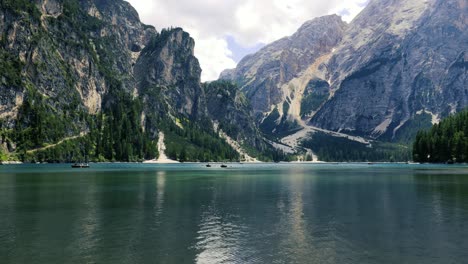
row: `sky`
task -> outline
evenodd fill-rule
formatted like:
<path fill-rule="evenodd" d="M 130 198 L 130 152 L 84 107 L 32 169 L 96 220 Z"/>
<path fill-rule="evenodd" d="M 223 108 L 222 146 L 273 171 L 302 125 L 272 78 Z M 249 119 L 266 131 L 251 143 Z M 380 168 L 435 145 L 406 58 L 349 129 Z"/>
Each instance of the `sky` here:
<path fill-rule="evenodd" d="M 136 8 L 143 23 L 155 26 L 158 31 L 164 28 L 173 27 L 181 27 L 195 39 L 195 56 L 199 59 L 202 69 L 202 81 L 209 81 L 218 79 L 220 73 L 225 69 L 235 68 L 237 64 L 244 56 L 255 52 L 265 45 L 283 37 L 291 35 L 305 22 L 316 17 L 332 14 L 339 14 L 344 21 L 350 22 L 365 6 L 369 0 L 234 0 L 127 0 Z"/>

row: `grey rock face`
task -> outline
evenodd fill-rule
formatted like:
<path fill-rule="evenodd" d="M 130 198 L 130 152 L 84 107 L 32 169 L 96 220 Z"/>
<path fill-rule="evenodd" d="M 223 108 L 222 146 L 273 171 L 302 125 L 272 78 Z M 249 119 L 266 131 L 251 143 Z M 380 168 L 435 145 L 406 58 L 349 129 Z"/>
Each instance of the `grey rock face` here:
<path fill-rule="evenodd" d="M 56 17 L 63 13 L 63 9 L 61 4 L 57 1 L 49 0 L 43 0 L 40 2 L 42 10 L 46 15 L 54 16 Z"/>
<path fill-rule="evenodd" d="M 71 104 L 75 107 L 74 111 L 84 111 L 92 114 L 96 114 L 115 103 L 116 97 L 107 95 L 112 91 L 122 91 L 130 97 L 142 96 L 155 109 L 164 109 L 163 114 L 169 114 L 166 106 L 171 106 L 172 112 L 194 115 L 206 112 L 206 107 L 203 103 L 204 94 L 200 83 L 201 70 L 197 60 L 193 55 L 194 41 L 186 33 L 179 29 L 165 36 L 158 34 L 155 29 L 140 22 L 137 12 L 125 1 L 96 0 L 74 1 L 43 0 L 25 5 L 24 10 L 0 9 L 2 36 L 7 36 L 2 41 L 1 56 L 7 58 L 11 65 L 0 65 L 14 69 L 0 80 L 0 117 L 3 127 L 11 128 L 15 126 L 19 109 L 28 98 L 28 90 L 39 93 L 59 113 L 66 112 Z M 163 95 L 147 92 L 155 85 L 164 86 Z M 70 120 L 76 124 L 80 124 L 80 120 Z M 77 134 L 70 129 L 70 135 Z"/>
<path fill-rule="evenodd" d="M 347 26 L 338 16 L 334 15 L 315 19 L 305 23 L 294 35 L 279 40 L 265 47 L 255 54 L 247 56 L 239 63 L 236 69 L 224 71 L 219 78 L 232 80 L 238 83 L 241 87 L 241 89 L 251 101 L 255 112 L 258 114 L 263 114 L 270 111 L 272 106 L 284 102 L 285 98 L 284 92 L 280 90 L 281 85 L 286 84 L 305 70 L 320 57 L 330 52 L 342 39 L 343 33 Z"/>
<path fill-rule="evenodd" d="M 170 31 L 164 31 L 149 43 L 147 47 L 142 51 L 141 55 L 136 64 L 135 71 L 140 94 L 145 95 L 157 94 L 162 97 L 173 114 L 182 114 L 195 118 L 199 117 L 206 114 L 206 104 L 204 100 L 204 92 L 200 84 L 201 69 L 198 61 L 194 54 L 195 41 L 189 36 L 189 34 L 178 28 Z"/>
<path fill-rule="evenodd" d="M 205 83 L 203 86 L 206 96 L 208 114 L 212 120 L 218 124 L 218 128 L 222 129 L 227 135 L 235 140 L 242 145 L 252 147 L 261 151 L 267 148 L 265 141 L 256 124 L 252 108 L 248 100 L 235 84 L 225 81 L 217 81 L 210 83 Z"/>
<path fill-rule="evenodd" d="M 332 81 L 332 89 L 336 91 L 334 95 L 311 120 L 312 124 L 331 130 L 348 132 L 373 137 L 385 136 L 393 139 L 405 123 L 419 113 L 428 112 L 439 118 L 460 110 L 468 106 L 467 62 L 468 37 L 466 16 L 467 8 L 465 2 L 453 0 L 445 1 L 395 1 L 372 1 L 369 5 L 352 23 L 342 43 L 328 63 L 329 74 Z"/>
<path fill-rule="evenodd" d="M 167 132 L 166 143 L 174 157 L 185 152 L 185 148 L 180 150 L 181 140 L 188 144 L 194 159 L 210 159 L 222 156 L 236 158 L 235 150 L 221 139 L 226 134 L 217 134 L 214 122 L 250 152 L 259 156 L 265 151 L 275 154 L 262 136 L 253 118 L 249 103 L 235 86 L 205 86 L 210 94 L 206 94 L 200 80 L 201 70 L 198 60 L 194 55 L 195 41 L 180 28 L 163 30 L 158 34 L 155 29 L 140 22 L 137 12 L 124 0 L 36 0 L 18 2 L 18 5 L 0 5 L 0 133 L 0 152 L 15 155 L 21 151 L 45 151 L 42 146 L 71 141 L 80 149 L 86 140 L 86 148 L 95 148 L 96 158 L 132 160 L 138 158 L 152 158 L 156 153 L 153 142 L 161 131 Z M 46 159 L 65 160 L 70 158 L 54 153 Z M 217 97 L 222 93 L 225 100 Z M 268 158 L 273 155 L 263 155 Z"/>
<path fill-rule="evenodd" d="M 260 51 L 243 59 L 236 69 L 223 71 L 221 78 L 237 81 L 251 100 L 257 114 L 269 113 L 273 107 L 289 106 L 290 114 L 312 125 L 325 129 L 375 138 L 397 139 L 400 129 L 423 113 L 431 113 L 434 122 L 450 113 L 456 112 L 468 106 L 467 62 L 468 36 L 466 14 L 468 10 L 466 1 L 454 0 L 371 0 L 367 7 L 347 26 L 336 17 L 326 17 L 308 22 L 291 37 L 282 39 L 267 46 Z M 270 129 L 279 128 L 283 125 L 276 118 L 270 125 Z M 299 96 L 301 101 L 300 112 L 295 101 Z M 297 85 L 309 84 L 299 90 Z M 296 92 L 290 96 L 285 95 L 292 90 Z"/>
<path fill-rule="evenodd" d="M 111 85 L 110 78 L 119 79 L 124 89 L 130 92 L 136 90 L 136 84 L 133 77 L 133 65 L 138 53 L 131 49 L 136 46 L 143 47 L 156 32 L 154 28 L 148 27 L 141 23 L 135 10 L 126 1 L 93 1 L 89 0 L 79 1 L 40 0 L 25 5 L 24 10 L 0 9 L 0 17 L 3 17 L 1 27 L 4 38 L 2 52 L 21 63 L 20 72 L 22 83 L 16 90 L 6 86 L 2 86 L 2 106 L 0 113 L 11 126 L 24 98 L 26 87 L 35 90 L 50 99 L 50 103 L 60 110 L 78 97 L 81 102 L 78 107 L 85 109 L 91 113 L 96 113 L 101 109 L 103 97 Z"/>

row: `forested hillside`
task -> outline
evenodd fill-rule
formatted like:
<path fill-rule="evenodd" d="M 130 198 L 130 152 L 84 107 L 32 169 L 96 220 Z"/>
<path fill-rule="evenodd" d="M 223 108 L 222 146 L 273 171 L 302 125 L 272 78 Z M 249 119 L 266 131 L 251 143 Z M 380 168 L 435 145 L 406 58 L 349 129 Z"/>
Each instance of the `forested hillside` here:
<path fill-rule="evenodd" d="M 159 133 L 164 132 L 167 156 L 182 161 L 210 161 L 239 160 L 239 154 L 216 130 L 215 123 L 220 124 L 224 130 L 238 140 L 243 140 L 243 146 L 260 159 L 272 160 L 275 152 L 271 146 L 264 141 L 250 115 L 249 103 L 236 94 L 234 86 L 203 86 L 200 80 L 201 70 L 198 60 L 194 55 L 195 42 L 188 33 L 179 28 L 163 29 L 158 33 L 154 27 L 142 24 L 136 11 L 128 2 L 120 0 L 46 0 L 19 1 L 6 0 L 0 2 L 0 98 L 0 160 L 35 162 L 69 162 L 87 159 L 91 161 L 141 161 L 158 157 L 157 143 Z M 218 104 L 218 95 L 222 94 L 229 104 Z M 227 116 L 242 122 L 224 121 Z M 218 118 L 217 113 L 226 113 Z"/>
<path fill-rule="evenodd" d="M 396 144 L 374 141 L 370 144 L 365 144 L 347 139 L 346 138 L 334 137 L 322 132 L 316 132 L 307 139 L 302 142 L 302 146 L 306 148 L 312 149 L 319 158 L 319 160 L 329 162 L 405 162 L 411 159 L 411 149 L 404 145 Z"/>
<path fill-rule="evenodd" d="M 413 152 L 414 160 L 418 162 L 430 162 L 434 163 L 455 162 L 463 163 L 468 162 L 468 109 L 447 118 L 427 131 L 420 131 L 417 135 L 413 148 Z"/>

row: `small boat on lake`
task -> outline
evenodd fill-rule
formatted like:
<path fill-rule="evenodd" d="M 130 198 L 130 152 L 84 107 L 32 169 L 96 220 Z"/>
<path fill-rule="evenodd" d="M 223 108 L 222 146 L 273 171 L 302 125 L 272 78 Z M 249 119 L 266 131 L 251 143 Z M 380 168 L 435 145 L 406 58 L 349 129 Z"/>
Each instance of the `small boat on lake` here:
<path fill-rule="evenodd" d="M 88 168 L 90 167 L 88 163 L 76 163 L 70 166 L 73 168 Z"/>
<path fill-rule="evenodd" d="M 207 164 L 206 167 L 210 168 L 212 166 L 209 164 Z"/>
<path fill-rule="evenodd" d="M 88 161 L 88 156 L 85 156 L 85 162 L 83 163 L 81 159 L 78 163 L 75 163 L 70 166 L 73 168 L 88 168 L 90 167 Z"/>
<path fill-rule="evenodd" d="M 220 168 L 227 168 L 228 166 L 224 164 L 220 166 L 222 167 Z"/>

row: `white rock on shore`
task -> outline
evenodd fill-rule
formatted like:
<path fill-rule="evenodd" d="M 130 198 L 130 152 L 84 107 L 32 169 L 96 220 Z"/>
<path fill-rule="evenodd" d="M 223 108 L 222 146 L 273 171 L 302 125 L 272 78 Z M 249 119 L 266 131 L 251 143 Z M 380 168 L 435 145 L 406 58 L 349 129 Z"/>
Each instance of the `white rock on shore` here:
<path fill-rule="evenodd" d="M 157 145 L 159 154 L 159 158 L 158 159 L 148 160 L 143 162 L 143 163 L 156 164 L 168 164 L 179 163 L 178 161 L 174 160 L 168 158 L 165 153 L 166 147 L 164 141 L 165 136 L 163 132 L 159 132 L 159 137 Z"/>

